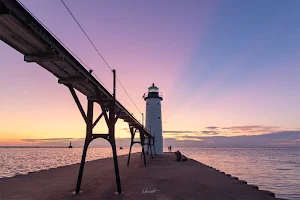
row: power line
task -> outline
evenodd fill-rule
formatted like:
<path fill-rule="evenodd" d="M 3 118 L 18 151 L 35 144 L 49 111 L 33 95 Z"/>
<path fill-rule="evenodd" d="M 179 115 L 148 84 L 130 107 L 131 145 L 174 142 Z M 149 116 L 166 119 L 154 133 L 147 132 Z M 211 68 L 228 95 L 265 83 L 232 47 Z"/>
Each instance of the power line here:
<path fill-rule="evenodd" d="M 61 0 L 61 1 L 72 17 L 80 28 L 87 38 L 94 48 L 98 54 L 102 59 L 106 65 L 110 70 L 111 72 L 112 70 L 112 69 L 108 63 L 104 58 L 90 38 L 84 30 L 83 28 L 72 13 L 70 9 L 68 7 L 63 0 Z M 127 95 L 138 111 L 142 114 L 142 113 L 137 106 L 128 93 L 118 78 L 116 77 L 117 80 Z"/>
<path fill-rule="evenodd" d="M 64 4 L 64 5 L 70 14 L 78 25 L 88 39 L 93 46 L 94 48 L 105 63 L 112 72 L 112 69 L 106 61 L 102 55 L 98 50 L 92 41 L 82 27 L 76 19 L 74 15 L 72 13 L 68 7 L 64 2 L 63 0 L 60 1 Z"/>

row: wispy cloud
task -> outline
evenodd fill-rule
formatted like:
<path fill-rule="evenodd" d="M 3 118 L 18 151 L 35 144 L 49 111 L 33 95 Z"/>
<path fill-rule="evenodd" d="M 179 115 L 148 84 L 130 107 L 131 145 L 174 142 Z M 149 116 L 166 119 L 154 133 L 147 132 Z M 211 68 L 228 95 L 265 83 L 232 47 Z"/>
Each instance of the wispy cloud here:
<path fill-rule="evenodd" d="M 279 132 L 272 133 L 259 135 L 246 136 L 248 135 L 238 136 L 213 136 L 209 137 L 197 136 L 189 136 L 185 135 L 181 136 L 176 139 L 170 138 L 165 139 L 164 142 L 165 145 L 179 146 L 182 147 L 218 147 L 222 148 L 225 147 L 300 147 L 300 131 L 283 131 Z"/>
<path fill-rule="evenodd" d="M 208 126 L 210 127 L 206 127 L 206 129 L 218 129 L 218 127 L 214 126 Z"/>
<path fill-rule="evenodd" d="M 275 126 L 250 125 L 252 126 L 235 126 L 227 127 L 209 126 L 205 128 L 203 129 L 205 130 L 167 130 L 163 131 L 164 137 L 169 137 L 182 140 L 183 139 L 188 137 L 183 137 L 184 135 L 188 135 L 192 137 L 197 136 L 209 137 L 216 136 L 228 136 L 226 137 L 235 136 L 242 136 L 259 135 L 277 132 L 286 131 L 294 131 L 298 129 L 293 129 L 291 130 Z"/>
<path fill-rule="evenodd" d="M 217 131 L 201 131 L 202 134 L 207 135 L 217 135 L 220 133 Z"/>
<path fill-rule="evenodd" d="M 250 126 L 237 126 L 227 127 L 227 129 L 234 131 L 246 132 L 251 133 L 259 133 L 266 132 L 264 133 L 275 131 L 281 130 L 281 128 L 280 127 L 270 126 L 265 126 L 254 125 Z"/>
<path fill-rule="evenodd" d="M 163 131 L 163 133 L 201 133 L 199 131 L 195 131 L 185 130 L 165 130 L 167 131 Z"/>

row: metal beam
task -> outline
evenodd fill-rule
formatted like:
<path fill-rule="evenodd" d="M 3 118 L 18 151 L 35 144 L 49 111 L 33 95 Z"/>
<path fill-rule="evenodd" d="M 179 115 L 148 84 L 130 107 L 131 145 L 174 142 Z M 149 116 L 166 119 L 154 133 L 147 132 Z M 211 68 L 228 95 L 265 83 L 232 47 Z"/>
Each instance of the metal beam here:
<path fill-rule="evenodd" d="M 115 119 L 115 123 L 116 123 L 122 113 L 121 109 L 116 116 Z"/>
<path fill-rule="evenodd" d="M 112 102 L 109 113 L 109 137 L 112 148 L 113 154 L 114 166 L 116 178 L 117 186 L 117 190 L 118 194 L 122 193 L 120 178 L 118 165 L 118 161 L 116 149 L 115 138 L 115 119 L 116 101 L 116 71 L 114 70 L 112 70 L 113 74 L 113 97 Z"/>
<path fill-rule="evenodd" d="M 82 77 L 73 77 L 71 78 L 64 78 L 58 79 L 58 83 L 61 84 L 71 84 L 81 82 L 88 82 L 88 80 L 86 78 Z"/>
<path fill-rule="evenodd" d="M 109 134 L 92 134 L 92 139 L 101 138 L 108 140 L 109 140 Z"/>
<path fill-rule="evenodd" d="M 129 162 L 130 164 L 130 158 L 132 147 L 134 143 L 134 140 L 133 142 L 136 130 L 136 128 L 134 132 L 134 127 L 133 127 L 129 125 L 129 127 L 131 135 L 131 140 L 129 154 L 128 155 L 127 166 L 130 166 Z"/>
<path fill-rule="evenodd" d="M 76 193 L 78 194 L 80 191 L 81 184 L 82 178 L 85 162 L 86 155 L 88 146 L 89 144 L 92 140 L 92 131 L 93 113 L 93 103 L 92 101 L 88 101 L 87 115 L 86 126 L 86 135 L 84 147 L 82 155 L 82 157 L 79 171 L 78 178 L 76 188 Z"/>
<path fill-rule="evenodd" d="M 102 113 L 106 111 L 103 111 L 102 112 L 95 121 L 92 126 L 93 129 L 99 121 L 103 115 L 104 114 Z"/>
<path fill-rule="evenodd" d="M 99 98 L 96 96 L 89 96 L 88 99 L 89 100 L 96 102 L 99 102 Z M 102 97 L 102 102 L 105 103 L 112 101 L 108 99 L 103 99 Z"/>
<path fill-rule="evenodd" d="M 56 54 L 44 54 L 42 55 L 25 55 L 24 57 L 24 61 L 27 62 L 46 62 L 57 61 L 64 60 Z"/>
<path fill-rule="evenodd" d="M 98 98 L 98 101 L 100 106 L 102 110 L 102 112 L 107 110 L 106 109 L 106 108 L 103 101 L 100 93 L 97 87 L 95 85 L 94 89 Z M 104 112 L 104 116 L 107 126 L 109 126 L 109 120 L 106 112 Z"/>
<path fill-rule="evenodd" d="M 79 109 L 81 114 L 87 124 L 87 117 L 78 98 L 74 89 L 72 86 L 68 86 L 69 89 Z"/>

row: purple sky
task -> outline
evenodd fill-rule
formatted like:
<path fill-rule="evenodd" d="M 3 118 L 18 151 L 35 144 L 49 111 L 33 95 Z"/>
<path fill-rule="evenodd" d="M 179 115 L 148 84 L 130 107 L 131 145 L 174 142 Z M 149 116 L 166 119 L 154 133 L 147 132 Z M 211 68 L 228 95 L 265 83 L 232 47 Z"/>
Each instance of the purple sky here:
<path fill-rule="evenodd" d="M 207 137 L 206 131 L 211 131 L 206 127 L 264 127 L 255 132 L 243 129 L 225 131 L 218 131 L 216 135 L 225 136 L 255 135 L 282 131 L 299 130 L 300 74 L 300 50 L 299 1 L 207 1 L 93 1 L 65 0 L 66 3 L 112 68 L 117 69 L 117 75 L 139 108 L 144 112 L 145 103 L 141 96 L 154 81 L 164 95 L 163 106 L 163 131 L 182 130 L 174 136 L 165 131 L 164 137 L 183 140 L 185 135 Z M 68 91 L 64 86 L 57 84 L 57 79 L 51 74 L 37 65 L 25 63 L 22 55 L 4 43 L 0 41 L 0 85 L 0 145 L 20 143 L 24 139 L 51 138 L 82 138 L 85 134 L 85 127 L 80 114 Z M 105 85 L 111 90 L 112 75 L 65 8 L 59 0 L 47 1 L 22 0 L 21 2 L 79 57 L 90 66 Z M 141 116 L 119 85 L 117 97 L 139 120 Z M 130 137 L 124 129 L 127 125 L 119 121 L 117 128 L 117 137 Z M 96 128 L 95 132 L 106 132 L 103 122 Z"/>

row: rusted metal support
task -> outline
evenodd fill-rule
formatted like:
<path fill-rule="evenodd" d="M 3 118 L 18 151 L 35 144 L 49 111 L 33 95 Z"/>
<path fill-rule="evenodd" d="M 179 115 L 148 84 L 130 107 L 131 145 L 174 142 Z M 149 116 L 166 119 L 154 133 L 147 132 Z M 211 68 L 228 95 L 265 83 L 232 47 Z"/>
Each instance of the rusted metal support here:
<path fill-rule="evenodd" d="M 99 103 L 102 110 L 103 113 L 104 111 L 104 116 L 107 126 L 109 126 L 109 120 L 106 112 L 106 108 L 105 106 L 102 98 L 98 88 L 96 87 L 94 87 L 94 89 L 96 93 L 98 100 Z"/>
<path fill-rule="evenodd" d="M 105 139 L 109 141 L 109 134 L 92 134 L 92 140 L 99 138 L 101 138 Z"/>
<path fill-rule="evenodd" d="M 104 114 L 102 113 L 106 111 L 102 111 L 102 112 L 99 116 L 95 121 L 92 126 L 94 128 Z"/>
<path fill-rule="evenodd" d="M 78 98 L 76 93 L 74 89 L 71 85 L 68 85 L 68 87 L 77 105 L 79 110 L 80 110 L 80 112 L 86 123 L 87 123 L 87 117 Z"/>
<path fill-rule="evenodd" d="M 140 138 L 142 149 L 142 153 L 144 160 L 144 164 L 146 167 L 146 158 L 144 149 L 145 141 L 144 129 L 142 128 L 139 129 L 140 134 Z"/>
<path fill-rule="evenodd" d="M 24 57 L 24 61 L 27 62 L 46 62 L 57 61 L 64 60 L 56 54 L 44 54 L 42 55 L 25 55 Z"/>
<path fill-rule="evenodd" d="M 93 119 L 93 103 L 92 101 L 88 101 L 87 115 L 86 126 L 86 136 L 83 150 L 81 162 L 78 176 L 76 188 L 76 193 L 78 194 L 80 191 L 81 184 L 84 167 L 85 163 L 86 155 L 88 147 L 88 146 L 92 139 L 92 133 L 93 125 L 92 127 Z"/>
<path fill-rule="evenodd" d="M 152 146 L 151 143 L 151 138 L 148 138 L 148 143 L 149 141 L 148 147 L 150 147 L 151 157 L 153 159 L 152 147 L 150 146 Z"/>
<path fill-rule="evenodd" d="M 144 158 L 144 164 L 146 167 L 146 159 L 144 151 L 144 143 L 143 139 L 144 137 L 143 128 L 137 128 L 133 126 L 129 125 L 129 127 L 131 135 L 131 141 L 129 153 L 128 155 L 127 166 L 130 166 L 130 161 L 132 146 L 135 144 L 140 144 L 142 147 L 141 158 Z M 134 141 L 136 130 L 139 130 L 140 134 L 140 141 Z"/>
<path fill-rule="evenodd" d="M 61 84 L 70 84 L 82 82 L 88 82 L 88 80 L 86 78 L 82 77 L 73 77 L 71 78 L 64 78 L 58 79 L 58 83 Z"/>
<path fill-rule="evenodd" d="M 155 138 L 154 137 L 152 138 L 153 140 L 154 153 L 156 155 L 155 142 Z"/>
<path fill-rule="evenodd" d="M 116 74 L 115 70 L 112 70 L 113 74 L 113 97 L 110 108 L 109 117 L 109 140 L 112 147 L 114 164 L 115 174 L 116 175 L 117 189 L 118 194 L 122 193 L 120 178 L 119 170 L 118 166 L 118 162 L 116 149 L 115 138 L 115 120 L 116 100 Z"/>
<path fill-rule="evenodd" d="M 142 146 L 142 154 L 144 162 L 144 166 L 147 166 L 146 161 L 146 157 L 144 151 L 144 146 Z"/>
<path fill-rule="evenodd" d="M 96 96 L 88 96 L 88 100 L 91 100 L 95 102 L 99 102 L 99 98 Z M 102 99 L 102 102 L 105 103 L 110 103 L 111 99 Z"/>
<path fill-rule="evenodd" d="M 115 124 L 121 115 L 122 113 L 121 109 L 117 114 L 115 118 Z"/>
<path fill-rule="evenodd" d="M 135 133 L 135 131 L 133 131 L 133 126 L 132 128 L 129 124 L 129 127 L 131 135 L 131 140 L 129 154 L 128 155 L 127 166 L 131 166 L 129 164 L 130 160 L 131 152 L 133 144 L 134 144 L 133 141 Z"/>
<path fill-rule="evenodd" d="M 152 146 L 153 145 L 154 146 L 151 142 L 151 140 L 154 141 L 154 138 L 153 137 L 149 137 L 145 140 L 147 141 L 146 146 L 147 144 L 147 156 L 150 149 L 151 158 L 153 159 L 153 154 L 151 145 Z"/>

